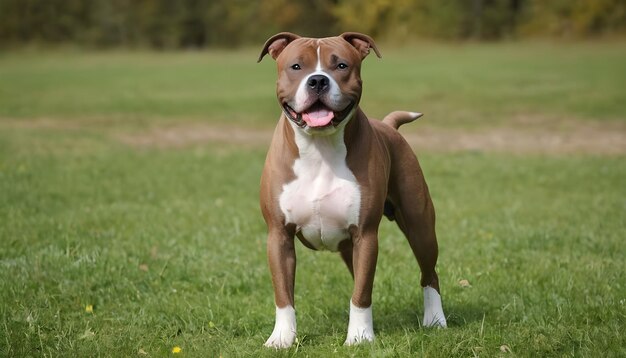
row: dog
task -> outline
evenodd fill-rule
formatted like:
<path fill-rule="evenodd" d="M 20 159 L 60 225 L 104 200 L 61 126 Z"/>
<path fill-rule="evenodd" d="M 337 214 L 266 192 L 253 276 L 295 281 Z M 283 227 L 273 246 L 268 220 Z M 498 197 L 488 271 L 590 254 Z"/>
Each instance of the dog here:
<path fill-rule="evenodd" d="M 278 349 L 290 347 L 296 339 L 296 318 L 294 306 L 295 259 L 295 236 L 307 249 L 338 251 L 355 281 L 349 307 L 349 321 L 345 345 L 351 345 L 374 340 L 372 309 L 372 292 L 378 252 L 378 228 L 383 215 L 395 221 L 407 239 L 420 267 L 424 299 L 424 326 L 446 327 L 446 320 L 443 312 L 436 266 L 438 250 L 435 228 L 435 212 L 426 182 L 414 152 L 397 130 L 399 126 L 417 119 L 421 113 L 396 111 L 389 114 L 381 121 L 368 119 L 359 106 L 362 90 L 360 73 L 362 60 L 373 50 L 380 59 L 380 53 L 372 38 L 361 33 L 347 32 L 335 37 L 319 38 L 305 38 L 292 33 L 280 32 L 266 41 L 257 62 L 268 54 L 277 62 L 278 76 L 276 93 L 282 112 L 275 129 L 262 174 L 260 188 L 260 205 L 268 230 L 267 251 L 275 298 L 275 326 L 265 346 Z"/>

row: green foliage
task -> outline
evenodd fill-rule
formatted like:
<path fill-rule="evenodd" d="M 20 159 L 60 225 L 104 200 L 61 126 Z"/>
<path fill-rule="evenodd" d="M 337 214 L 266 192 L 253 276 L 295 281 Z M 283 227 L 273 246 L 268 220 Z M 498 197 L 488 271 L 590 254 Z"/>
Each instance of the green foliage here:
<path fill-rule="evenodd" d="M 190 0 L 180 1 L 156 0 L 0 0 L 0 46 L 7 47 L 28 44 L 76 44 L 89 47 L 150 47 L 159 49 L 190 48 L 213 46 L 229 47 L 261 42 L 278 31 L 291 31 L 310 36 L 325 36 L 344 31 L 362 31 L 378 38 L 392 38 L 401 41 L 425 37 L 444 39 L 495 39 L 538 35 L 561 36 L 595 36 L 607 34 L 624 34 L 626 30 L 626 4 L 620 0 L 559 0 L 551 1 L 529 0 L 374 0 L 365 2 L 354 0 L 308 0 L 304 1 L 270 0 L 257 1 L 239 0 L 230 1 Z"/>
<path fill-rule="evenodd" d="M 561 36 L 573 36 L 623 33 L 626 28 L 626 2 L 609 0 L 560 0 L 548 1 L 534 0 L 529 2 L 526 15 L 527 19 L 521 26 L 521 32 L 525 34 L 543 34 Z"/>
<path fill-rule="evenodd" d="M 453 39 L 459 39 L 471 37 L 478 39 L 490 39 L 497 38 L 512 34 L 515 27 L 514 21 L 519 9 L 512 6 L 510 0 L 496 0 L 485 2 L 481 0 L 475 1 L 443 0 L 425 0 L 379 1 L 365 2 L 353 0 L 341 1 L 335 12 L 342 29 L 354 28 L 371 34 L 404 39 L 427 37 Z M 361 16 L 353 16 L 356 12 Z"/>

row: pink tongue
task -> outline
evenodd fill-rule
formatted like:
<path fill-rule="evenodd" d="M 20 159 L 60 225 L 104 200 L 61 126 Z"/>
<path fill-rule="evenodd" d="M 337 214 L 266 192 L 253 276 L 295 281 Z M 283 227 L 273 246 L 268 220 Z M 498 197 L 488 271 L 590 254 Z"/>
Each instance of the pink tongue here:
<path fill-rule="evenodd" d="M 309 127 L 320 127 L 328 125 L 334 117 L 334 113 L 326 109 L 315 109 L 308 112 L 303 112 L 302 117 Z"/>

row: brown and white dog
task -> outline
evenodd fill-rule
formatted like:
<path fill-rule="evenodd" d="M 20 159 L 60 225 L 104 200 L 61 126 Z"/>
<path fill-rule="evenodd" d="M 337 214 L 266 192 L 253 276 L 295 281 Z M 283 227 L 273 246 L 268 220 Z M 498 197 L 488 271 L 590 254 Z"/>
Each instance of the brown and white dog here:
<path fill-rule="evenodd" d="M 307 247 L 316 250 L 338 251 L 354 279 L 346 344 L 350 345 L 374 340 L 372 312 L 372 291 L 378 251 L 378 228 L 383 214 L 395 221 L 406 237 L 421 269 L 421 284 L 424 294 L 424 326 L 446 326 L 435 268 L 438 252 L 435 230 L 435 213 L 427 185 L 414 152 L 397 130 L 400 125 L 417 119 L 422 114 L 409 112 L 393 112 L 381 121 L 368 119 L 359 107 L 362 88 L 360 73 L 361 63 L 372 48 L 380 58 L 378 48 L 370 37 L 359 33 L 345 33 L 336 37 L 315 39 L 284 32 L 267 39 L 258 61 L 269 53 L 278 63 L 277 97 L 282 110 L 267 156 L 260 184 L 260 204 L 268 229 L 267 250 L 275 296 L 276 318 L 274 330 L 264 345 L 276 348 L 290 347 L 296 339 L 296 319 L 294 306 L 295 258 L 294 236 Z"/>

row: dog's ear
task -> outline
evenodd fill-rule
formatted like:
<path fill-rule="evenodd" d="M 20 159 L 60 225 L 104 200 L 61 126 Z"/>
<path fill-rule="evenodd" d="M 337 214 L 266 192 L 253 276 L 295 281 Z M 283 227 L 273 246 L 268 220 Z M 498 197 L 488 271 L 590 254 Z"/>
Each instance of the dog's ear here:
<path fill-rule="evenodd" d="M 281 32 L 269 38 L 265 43 L 257 62 L 261 61 L 265 55 L 269 53 L 272 58 L 276 59 L 289 43 L 295 40 L 300 38 L 300 36 L 292 33 L 286 32 Z"/>
<path fill-rule="evenodd" d="M 373 39 L 367 35 L 355 32 L 345 32 L 339 36 L 343 38 L 347 41 L 358 50 L 361 54 L 361 58 L 363 59 L 370 53 L 370 48 L 374 50 L 375 54 L 380 58 L 382 57 Z"/>

